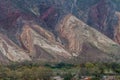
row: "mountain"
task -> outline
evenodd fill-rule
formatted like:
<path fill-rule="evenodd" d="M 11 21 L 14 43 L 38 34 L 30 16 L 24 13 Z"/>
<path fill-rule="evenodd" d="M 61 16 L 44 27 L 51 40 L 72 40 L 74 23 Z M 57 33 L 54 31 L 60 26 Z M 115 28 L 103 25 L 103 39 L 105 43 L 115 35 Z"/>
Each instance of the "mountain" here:
<path fill-rule="evenodd" d="M 73 56 L 79 57 L 83 59 L 78 59 L 81 60 L 82 62 L 87 61 L 104 61 L 102 62 L 107 61 L 114 61 L 119 60 L 119 57 L 117 56 L 120 56 L 119 52 L 120 50 L 120 46 L 116 43 L 101 33 L 87 25 L 83 22 L 78 19 L 72 15 L 70 15 L 70 14 L 65 17 L 64 18 L 57 27 L 57 30 L 59 34 L 58 35 L 60 39 L 60 43 L 61 41 L 62 43 L 65 47 L 65 48 L 69 50 L 69 52 L 71 52 Z"/>
<path fill-rule="evenodd" d="M 120 44 L 120 12 L 116 12 L 116 14 L 118 17 L 118 23 L 115 28 L 114 33 L 114 41 Z"/>
<path fill-rule="evenodd" d="M 23 27 L 23 31 L 21 33 L 20 37 L 20 41 L 22 45 L 22 47 L 28 51 L 30 56 L 32 56 L 34 60 L 35 59 L 39 59 L 48 60 L 50 61 L 51 59 L 55 61 L 56 60 L 65 60 L 63 59 L 68 58 L 68 60 L 71 56 L 72 55 L 61 46 L 63 45 L 60 45 L 57 41 L 56 43 L 55 37 L 52 33 L 46 30 L 45 30 L 41 27 L 33 23 L 27 23 L 29 24 L 25 24 Z"/>
<path fill-rule="evenodd" d="M 0 35 L 0 58 L 1 56 L 0 62 L 3 63 L 8 63 L 10 61 L 17 62 L 21 62 L 26 60 L 31 61 L 31 59 L 26 53 L 23 49 L 20 48 L 14 43 L 5 36 L 1 34 Z"/>
<path fill-rule="evenodd" d="M 96 30 L 87 25 L 83 22 L 78 19 L 72 15 L 70 14 L 68 14 L 62 19 L 56 28 L 56 32 L 58 32 L 56 41 L 54 34 L 44 29 L 35 23 L 34 22 L 26 21 L 23 24 L 22 22 L 23 26 L 21 32 L 18 36 L 19 37 L 18 39 L 20 43 L 22 48 L 21 52 L 16 50 L 20 50 L 18 49 L 21 47 L 18 47 L 18 46 L 8 39 L 2 37 L 3 40 L 10 44 L 14 44 L 9 47 L 8 44 L 4 45 L 6 47 L 1 47 L 2 54 L 8 58 L 5 58 L 11 61 L 21 61 L 20 60 L 21 58 L 27 60 L 34 60 L 45 61 L 56 62 L 69 60 L 74 59 L 74 58 L 79 60 L 79 62 L 94 61 L 100 61 L 104 62 L 113 61 L 118 61 L 119 59 L 119 54 L 120 46 L 116 43 Z M 7 45 L 8 50 L 11 50 L 6 54 L 10 54 L 8 55 L 4 55 L 7 53 L 4 52 L 7 52 L 6 45 Z M 15 48 L 11 49 L 11 47 L 14 47 L 15 45 Z M 2 48 L 4 49 L 6 50 L 2 50 Z M 14 52 L 13 52 L 14 50 L 16 51 Z M 12 59 L 11 57 L 12 54 Z M 17 49 L 16 47 L 17 46 Z M 20 55 L 17 55 L 18 54 Z M 15 60 L 14 59 L 15 57 Z"/>
<path fill-rule="evenodd" d="M 28 0 L 0 0 L 0 39 L 1 43 L 0 44 L 0 58 L 1 56 L 0 62 L 2 63 L 17 62 L 22 62 L 27 60 L 30 61 L 37 61 L 58 62 L 66 62 L 64 61 L 70 62 L 79 63 L 91 61 L 92 62 L 110 62 L 108 61 L 115 62 L 119 62 L 120 51 L 119 22 L 120 17 L 119 8 L 119 4 L 117 4 L 117 0 L 113 1 L 109 0 L 71 0 L 73 1 L 65 0 Z"/>
<path fill-rule="evenodd" d="M 91 7 L 90 11 L 89 12 L 88 25 L 89 25 L 93 27 L 107 36 L 112 39 L 114 38 L 114 29 L 118 22 L 117 23 L 118 19 L 118 16 L 115 14 L 116 10 L 115 12 L 115 7 L 112 1 L 110 0 L 99 0 L 101 1 Z"/>

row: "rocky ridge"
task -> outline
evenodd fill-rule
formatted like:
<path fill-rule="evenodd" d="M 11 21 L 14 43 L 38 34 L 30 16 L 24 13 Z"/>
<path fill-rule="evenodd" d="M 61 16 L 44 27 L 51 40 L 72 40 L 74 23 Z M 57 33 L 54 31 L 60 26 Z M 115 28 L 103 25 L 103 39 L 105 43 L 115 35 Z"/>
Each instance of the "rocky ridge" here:
<path fill-rule="evenodd" d="M 83 0 L 73 0 L 72 2 L 63 0 L 57 0 L 59 1 L 53 0 L 35 0 L 33 3 L 33 0 L 10 0 L 12 1 L 6 0 L 0 0 L 1 1 L 0 6 L 0 35 L 1 40 L 0 47 L 0 58 L 1 56 L 0 62 L 3 63 L 8 63 L 12 61 L 15 62 L 20 62 L 28 60 L 29 61 L 48 61 L 52 62 L 71 61 L 81 63 L 79 62 L 93 61 L 108 62 L 110 61 L 119 62 L 120 43 L 119 36 L 119 12 L 116 11 L 114 6 L 111 0 L 91 0 L 91 2 L 90 2 L 86 0 L 82 1 Z M 81 6 L 86 5 L 83 7 Z"/>

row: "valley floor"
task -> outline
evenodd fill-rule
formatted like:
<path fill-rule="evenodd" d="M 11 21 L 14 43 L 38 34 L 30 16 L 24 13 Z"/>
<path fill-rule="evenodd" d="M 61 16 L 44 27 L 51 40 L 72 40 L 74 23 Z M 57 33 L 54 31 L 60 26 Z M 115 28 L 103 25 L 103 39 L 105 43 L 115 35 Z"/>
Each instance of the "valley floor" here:
<path fill-rule="evenodd" d="M 0 68 L 0 80 L 120 80 L 120 64 L 114 63 L 90 63 L 90 62 L 82 64 L 75 64 L 61 63 L 63 62 L 59 63 L 37 63 L 29 62 L 26 62 L 22 63 L 13 63 L 9 65 L 1 65 Z"/>

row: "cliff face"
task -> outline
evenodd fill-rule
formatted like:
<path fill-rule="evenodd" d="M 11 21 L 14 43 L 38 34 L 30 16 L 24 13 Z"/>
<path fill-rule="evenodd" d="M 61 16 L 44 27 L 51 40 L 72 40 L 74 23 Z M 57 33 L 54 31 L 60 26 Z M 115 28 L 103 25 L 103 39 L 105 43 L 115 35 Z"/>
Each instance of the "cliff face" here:
<path fill-rule="evenodd" d="M 115 42 L 119 43 L 120 45 L 120 13 L 118 12 L 116 12 L 116 14 L 118 17 L 118 23 L 115 27 L 114 34 L 114 38 Z"/>
<path fill-rule="evenodd" d="M 3 1 L 5 0 L 0 0 L 3 3 L 0 3 L 1 14 L 0 15 L 0 24 L 2 25 L 0 31 L 1 32 L 3 32 L 17 44 L 19 44 L 19 41 L 14 37 L 17 35 L 12 35 L 12 36 L 9 34 L 15 34 L 21 29 L 19 26 L 16 25 L 21 22 L 16 22 L 18 19 L 19 18 L 21 17 L 27 20 L 35 20 L 41 24 L 41 26 L 48 30 L 52 32 L 56 35 L 56 33 L 54 30 L 57 24 L 58 24 L 62 17 L 66 16 L 65 15 L 70 13 L 74 15 L 78 18 L 84 21 L 84 22 L 88 22 L 87 24 L 101 32 L 107 36 L 112 39 L 114 38 L 114 28 L 117 23 L 118 19 L 116 15 L 115 14 L 115 8 L 113 2 L 110 0 L 90 0 L 92 1 L 84 0 L 72 0 L 74 1 L 61 0 L 55 1 L 57 0 L 48 1 L 50 0 L 34 0 L 36 1 L 28 0 L 14 0 L 8 1 L 10 0 Z M 91 10 L 88 12 L 89 8 Z M 11 28 L 15 28 L 11 30 Z M 18 31 L 18 26 L 19 28 L 19 30 Z M 5 30 L 7 32 L 4 32 Z"/>
<path fill-rule="evenodd" d="M 22 32 L 20 36 L 20 40 L 22 44 L 23 47 L 28 51 L 29 51 L 30 54 L 28 54 L 34 58 L 34 59 L 38 59 L 37 58 L 42 60 L 43 59 L 45 58 L 43 57 L 51 57 L 54 61 L 57 60 L 66 59 L 64 58 L 68 59 L 67 58 L 69 59 L 71 56 L 71 54 L 63 48 L 60 44 L 55 41 L 55 36 L 50 32 L 45 30 L 41 27 L 35 24 L 31 23 L 32 24 L 26 24 L 22 27 L 24 27 Z M 44 53 L 41 54 L 41 51 L 44 50 Z M 39 58 L 40 57 L 42 58 Z M 47 58 L 46 59 L 47 61 Z"/>
<path fill-rule="evenodd" d="M 16 36 L 18 35 L 16 34 L 19 34 L 22 28 L 22 22 L 24 22 L 24 20 L 34 20 L 35 18 L 32 14 L 27 12 L 28 11 L 24 12 L 11 1 L 7 0 L 0 0 L 1 4 L 0 2 L 0 14 L 1 12 L 0 17 L 0 32 L 4 34 L 9 38 L 15 43 L 20 46 L 20 44 L 18 43 L 20 43 Z"/>
<path fill-rule="evenodd" d="M 19 62 L 27 60 L 30 61 L 31 59 L 30 58 L 24 50 L 20 48 L 10 40 L 6 37 L 4 35 L 0 34 L 0 54 L 1 52 L 0 56 L 6 60 L 5 61 L 5 63 L 7 59 L 8 61 L 11 60 L 9 61 Z M 3 56 L 4 57 L 2 57 L 2 56 Z M 2 61 L 3 61 L 3 60 L 2 59 Z"/>
<path fill-rule="evenodd" d="M 110 1 L 112 0 L 100 0 L 98 3 L 91 7 L 90 11 L 89 12 L 88 24 L 92 27 L 96 29 L 101 32 L 107 36 L 112 39 L 114 38 L 114 32 L 115 24 L 116 26 L 118 22 L 118 18 L 115 13 L 115 7 L 113 3 L 113 2 Z"/>
<path fill-rule="evenodd" d="M 55 62 L 67 60 L 71 58 L 72 56 L 61 44 L 57 42 L 54 35 L 50 32 L 44 29 L 37 24 L 33 22 L 29 21 L 25 21 L 25 19 L 22 24 L 24 25 L 22 26 L 21 27 L 21 31 L 17 34 L 15 34 L 17 39 L 20 43 L 19 43 L 20 45 L 19 46 L 17 45 L 12 41 L 3 35 L 1 33 L 0 37 L 1 41 L 0 46 L 1 44 L 0 50 L 1 54 L 0 57 L 4 56 L 5 61 L 3 61 L 2 57 L 1 59 L 1 63 L 4 62 L 2 63 L 7 63 L 11 61 L 16 62 L 29 61 L 34 60 Z"/>

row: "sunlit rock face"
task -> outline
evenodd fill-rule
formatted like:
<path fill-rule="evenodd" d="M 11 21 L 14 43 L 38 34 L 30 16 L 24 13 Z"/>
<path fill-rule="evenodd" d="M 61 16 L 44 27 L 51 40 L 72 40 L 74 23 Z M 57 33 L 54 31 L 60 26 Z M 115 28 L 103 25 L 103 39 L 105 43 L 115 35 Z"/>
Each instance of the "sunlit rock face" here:
<path fill-rule="evenodd" d="M 32 59 L 45 60 L 55 60 L 53 61 L 57 60 L 55 61 L 59 60 L 58 61 L 62 59 L 63 61 L 66 58 L 67 59 L 71 58 L 71 54 L 66 50 L 58 43 L 56 42 L 55 37 L 52 33 L 44 29 L 38 25 L 33 23 L 27 23 L 29 24 L 24 24 L 22 32 L 20 36 L 20 41 L 24 49 L 25 49 L 30 53 L 28 54 L 34 58 Z"/>
<path fill-rule="evenodd" d="M 87 25 L 83 22 L 72 15 L 70 14 L 66 16 L 61 20 L 61 21 L 57 27 L 56 30 L 58 31 L 58 35 L 60 39 L 61 44 L 64 45 L 67 50 L 72 53 L 72 55 L 77 57 L 82 58 L 83 61 L 99 61 L 99 60 L 104 62 L 105 61 L 116 61 L 115 58 L 118 59 L 120 46 L 116 43 L 101 33 Z M 115 56 L 111 56 L 112 53 Z M 96 58 L 95 56 L 96 54 Z M 99 58 L 98 56 L 99 54 Z"/>
<path fill-rule="evenodd" d="M 0 35 L 0 52 L 1 52 L 0 56 L 4 56 L 3 57 L 5 60 L 6 63 L 6 60 L 16 62 L 21 62 L 26 60 L 31 61 L 31 59 L 24 50 L 20 48 L 5 36 L 1 34 Z"/>

